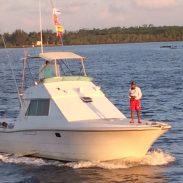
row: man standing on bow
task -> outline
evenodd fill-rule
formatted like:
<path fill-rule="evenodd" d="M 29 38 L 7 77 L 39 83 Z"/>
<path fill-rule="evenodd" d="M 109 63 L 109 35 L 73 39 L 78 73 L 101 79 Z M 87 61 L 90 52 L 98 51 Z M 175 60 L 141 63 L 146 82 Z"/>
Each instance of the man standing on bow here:
<path fill-rule="evenodd" d="M 141 119 L 140 115 L 141 107 L 140 98 L 141 100 L 142 94 L 141 89 L 138 87 L 134 81 L 132 81 L 131 84 L 131 86 L 129 90 L 130 105 L 131 113 L 131 119 L 130 123 L 132 123 L 133 125 L 134 121 L 134 111 L 138 112 L 137 113 L 138 121 L 139 124 L 141 124 Z"/>

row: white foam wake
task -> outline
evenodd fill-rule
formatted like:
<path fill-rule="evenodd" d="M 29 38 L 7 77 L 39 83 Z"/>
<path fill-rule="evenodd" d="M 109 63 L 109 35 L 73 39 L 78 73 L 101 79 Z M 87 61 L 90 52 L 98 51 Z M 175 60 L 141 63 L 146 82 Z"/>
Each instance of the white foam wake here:
<path fill-rule="evenodd" d="M 160 149 L 156 149 L 148 152 L 145 157 L 141 160 L 137 161 L 126 161 L 122 159 L 121 160 L 117 160 L 102 162 L 94 162 L 86 161 L 74 162 L 64 163 L 59 161 L 51 160 L 47 160 L 40 158 L 20 157 L 15 155 L 5 154 L 0 154 L 0 161 L 6 163 L 23 164 L 37 166 L 50 166 L 65 167 L 69 167 L 75 169 L 82 168 L 86 168 L 97 167 L 107 169 L 119 169 L 128 168 L 136 166 L 147 165 L 152 166 L 165 165 L 175 161 L 175 157 L 169 153 L 166 152 Z"/>

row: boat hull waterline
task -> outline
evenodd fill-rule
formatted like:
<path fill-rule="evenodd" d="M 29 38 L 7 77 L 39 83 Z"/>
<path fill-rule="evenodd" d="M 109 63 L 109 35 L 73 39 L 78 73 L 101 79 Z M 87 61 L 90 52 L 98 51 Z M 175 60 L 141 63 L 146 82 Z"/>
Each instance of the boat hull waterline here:
<path fill-rule="evenodd" d="M 134 160 L 143 158 L 151 146 L 157 138 L 167 131 L 170 127 L 169 125 L 163 126 L 160 125 L 155 127 L 136 127 L 123 129 L 93 130 L 32 130 L 22 131 L 0 132 L 0 152 L 11 153 L 17 154 L 21 156 L 26 156 L 26 155 L 38 157 L 68 161 L 78 161 L 82 160 L 91 161 L 104 161 L 117 159 L 121 159 Z"/>

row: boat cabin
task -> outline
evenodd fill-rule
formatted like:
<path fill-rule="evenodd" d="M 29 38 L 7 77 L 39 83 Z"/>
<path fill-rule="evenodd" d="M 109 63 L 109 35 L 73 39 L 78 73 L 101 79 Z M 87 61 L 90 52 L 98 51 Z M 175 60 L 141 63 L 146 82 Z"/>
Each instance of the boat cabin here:
<path fill-rule="evenodd" d="M 41 60 L 39 59 L 44 59 L 44 63 L 39 65 L 41 65 L 38 70 L 38 79 L 33 80 L 35 84 L 31 87 L 27 88 L 22 94 L 22 98 L 24 105 L 19 116 L 23 117 L 23 121 L 29 121 L 31 125 L 36 119 L 36 125 L 41 117 L 40 121 L 48 122 L 47 125 L 53 125 L 53 121 L 60 123 L 59 121 L 62 121 L 62 124 L 70 122 L 86 121 L 95 120 L 108 119 L 112 119 L 116 118 L 121 119 L 126 118 L 106 97 L 99 87 L 92 82 L 92 78 L 88 77 L 85 70 L 84 62 L 85 58 L 76 54 L 69 52 L 49 52 L 47 53 L 40 53 L 38 57 L 30 57 L 27 59 L 31 58 Z M 71 61 L 71 65 L 69 65 L 69 61 Z M 73 71 L 77 69 L 77 72 Z"/>

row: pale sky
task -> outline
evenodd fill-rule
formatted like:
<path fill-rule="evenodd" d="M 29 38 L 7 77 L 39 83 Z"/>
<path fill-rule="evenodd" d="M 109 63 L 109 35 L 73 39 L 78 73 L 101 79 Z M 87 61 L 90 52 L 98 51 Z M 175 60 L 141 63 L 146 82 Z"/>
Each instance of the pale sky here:
<path fill-rule="evenodd" d="M 60 21 L 64 26 L 66 30 L 78 30 L 81 28 L 91 29 L 96 28 L 107 28 L 117 26 L 123 27 L 136 26 L 145 24 L 164 25 L 183 25 L 183 0 L 54 0 L 55 7 L 61 10 Z M 0 0 L 0 33 L 5 32 L 12 32 L 17 29 L 22 29 L 27 32 L 39 30 L 39 13 L 38 9 L 39 5 L 38 0 Z M 52 13 L 50 0 L 41 0 L 43 29 L 54 29 L 52 18 Z"/>

